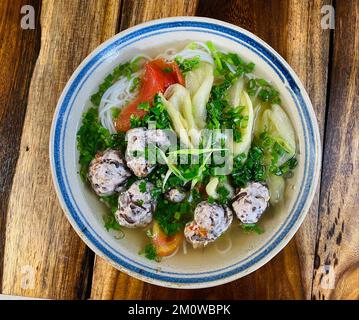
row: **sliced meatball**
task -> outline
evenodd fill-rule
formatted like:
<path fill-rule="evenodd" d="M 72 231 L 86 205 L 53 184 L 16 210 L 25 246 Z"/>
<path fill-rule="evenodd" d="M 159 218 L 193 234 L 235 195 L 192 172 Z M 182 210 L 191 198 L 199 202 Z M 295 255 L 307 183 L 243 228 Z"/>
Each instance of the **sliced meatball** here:
<path fill-rule="evenodd" d="M 90 162 L 89 169 L 88 178 L 90 182 L 92 187 L 98 196 L 108 196 L 120 191 L 123 186 L 131 175 L 125 164 L 122 156 L 120 152 L 116 150 L 109 149 L 105 151 L 96 154 L 95 158 Z"/>
<path fill-rule="evenodd" d="M 166 199 L 172 202 L 177 203 L 181 202 L 185 199 L 186 195 L 187 194 L 183 191 L 179 189 L 175 188 L 168 190 L 165 194 Z"/>
<path fill-rule="evenodd" d="M 247 185 L 247 187 L 241 189 L 239 193 L 235 196 L 232 203 L 232 207 L 238 218 L 242 223 L 246 224 L 250 224 L 257 223 L 259 219 L 268 206 L 268 202 L 270 198 L 269 192 L 267 187 L 258 182 L 254 182 Z"/>
<path fill-rule="evenodd" d="M 194 212 L 194 220 L 188 223 L 185 227 L 184 233 L 186 240 L 192 244 L 194 248 L 206 246 L 209 243 L 214 241 L 227 230 L 232 222 L 233 218 L 233 213 L 228 207 L 224 207 L 216 204 L 211 204 L 205 201 L 198 204 Z"/>
<path fill-rule="evenodd" d="M 139 128 L 130 129 L 126 134 L 127 142 L 126 159 L 127 165 L 137 177 L 146 177 L 154 169 L 156 165 L 154 162 L 155 159 L 146 159 L 145 151 L 147 146 L 150 144 L 152 144 L 162 148 L 170 145 L 170 141 L 164 130 L 156 129 L 147 130 L 146 128 L 143 127 Z"/>
<path fill-rule="evenodd" d="M 173 133 L 168 130 L 154 129 L 150 129 L 148 130 L 147 131 L 147 135 L 148 143 L 150 144 L 154 144 L 160 148 L 164 148 L 169 146 L 170 144 L 170 134 Z"/>
<path fill-rule="evenodd" d="M 151 191 L 154 187 L 153 184 L 144 180 L 140 180 L 133 183 L 128 190 L 124 192 L 119 195 L 118 205 L 118 209 L 115 214 L 116 219 L 121 226 L 132 228 L 143 227 L 149 224 L 152 220 L 152 215 L 155 209 L 157 202 L 151 197 Z M 145 191 L 143 186 L 145 183 Z"/>

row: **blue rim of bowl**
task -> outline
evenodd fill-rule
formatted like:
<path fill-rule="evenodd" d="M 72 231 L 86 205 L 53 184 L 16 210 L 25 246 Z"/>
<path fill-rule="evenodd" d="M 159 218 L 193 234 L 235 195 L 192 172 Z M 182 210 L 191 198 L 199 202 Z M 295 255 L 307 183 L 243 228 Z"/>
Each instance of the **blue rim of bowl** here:
<path fill-rule="evenodd" d="M 315 152 L 316 148 L 315 131 L 308 109 L 301 92 L 291 73 L 277 56 L 261 43 L 238 30 L 220 24 L 189 20 L 185 21 L 165 22 L 143 27 L 113 40 L 93 56 L 76 72 L 76 76 L 64 93 L 64 97 L 59 105 L 54 122 L 54 131 L 51 154 L 51 163 L 55 171 L 54 177 L 67 211 L 71 216 L 77 227 L 94 247 L 117 264 L 143 277 L 166 282 L 188 284 L 210 282 L 230 277 L 248 269 L 269 255 L 288 234 L 293 226 L 297 221 L 307 201 L 307 196 L 313 183 L 314 174 L 307 174 L 314 172 L 316 159 Z M 180 31 L 184 31 L 213 33 L 244 45 L 265 60 L 283 81 L 285 80 L 290 88 L 290 92 L 300 115 L 304 134 L 305 148 L 304 178 L 298 196 L 291 212 L 278 231 L 278 235 L 273 237 L 249 257 L 232 265 L 209 272 L 193 273 L 161 272 L 126 257 L 111 247 L 112 252 L 108 249 L 108 245 L 90 226 L 76 203 L 68 184 L 68 180 L 64 164 L 64 138 L 67 119 L 66 112 L 70 110 L 73 102 L 82 85 L 86 80 L 104 60 L 108 55 L 119 49 L 120 45 L 127 46 L 144 38 L 175 31 Z M 251 259 L 242 265 L 241 262 Z M 118 253 L 120 257 L 113 253 Z M 193 275 L 197 277 L 187 277 Z"/>

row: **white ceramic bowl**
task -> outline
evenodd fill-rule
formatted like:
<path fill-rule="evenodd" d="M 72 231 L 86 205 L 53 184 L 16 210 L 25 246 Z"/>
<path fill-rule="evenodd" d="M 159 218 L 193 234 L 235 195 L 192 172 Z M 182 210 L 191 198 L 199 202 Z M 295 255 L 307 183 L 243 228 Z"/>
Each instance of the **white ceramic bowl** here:
<path fill-rule="evenodd" d="M 104 258 L 118 269 L 144 281 L 164 286 L 180 288 L 198 288 L 214 286 L 228 282 L 246 275 L 257 269 L 274 257 L 291 239 L 301 224 L 310 206 L 317 183 L 320 170 L 320 141 L 316 118 L 309 98 L 302 84 L 294 72 L 279 54 L 259 38 L 244 29 L 217 20 L 195 17 L 178 17 L 153 21 L 136 26 L 118 34 L 107 41 L 90 54 L 80 65 L 69 80 L 59 100 L 53 121 L 50 142 L 51 167 L 55 186 L 62 207 L 72 225 L 82 239 L 95 253 Z M 133 231 L 126 231 L 126 237 L 122 240 L 115 239 L 114 234 L 106 231 L 103 225 L 102 216 L 106 209 L 97 199 L 93 192 L 81 181 L 78 172 L 78 153 L 76 149 L 76 133 L 80 125 L 83 112 L 90 105 L 89 98 L 104 78 L 118 63 L 126 61 L 139 52 L 143 52 L 153 56 L 169 47 L 181 47 L 191 40 L 206 41 L 210 40 L 220 47 L 237 53 L 243 58 L 256 64 L 255 72 L 261 76 L 271 80 L 280 91 L 283 105 L 295 128 L 299 150 L 299 165 L 287 188 L 284 203 L 265 215 L 261 225 L 267 230 L 261 235 L 251 234 L 247 235 L 232 226 L 232 237 L 225 237 L 217 244 L 205 249 L 181 253 L 170 259 L 165 259 L 160 263 L 153 262 L 137 254 L 143 242 Z"/>

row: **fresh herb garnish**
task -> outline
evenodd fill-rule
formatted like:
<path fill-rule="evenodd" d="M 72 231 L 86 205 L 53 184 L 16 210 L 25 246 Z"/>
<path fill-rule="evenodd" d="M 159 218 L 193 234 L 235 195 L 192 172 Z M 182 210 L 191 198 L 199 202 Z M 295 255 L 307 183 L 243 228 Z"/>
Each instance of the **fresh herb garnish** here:
<path fill-rule="evenodd" d="M 161 98 L 158 94 L 156 94 L 151 107 L 149 102 L 140 103 L 138 107 L 140 109 L 147 111 L 147 112 L 142 119 L 139 117 L 131 114 L 130 120 L 130 124 L 131 128 L 143 127 L 147 126 L 149 122 L 154 122 L 157 129 L 171 129 L 171 121 L 167 111 L 166 110 Z"/>
<path fill-rule="evenodd" d="M 160 198 L 157 202 L 157 207 L 155 212 L 154 217 L 157 221 L 159 225 L 166 235 L 171 236 L 176 234 L 181 231 L 185 224 L 193 218 L 191 210 L 190 204 L 186 201 L 179 203 L 169 203 L 167 199 Z"/>
<path fill-rule="evenodd" d="M 260 234 L 264 233 L 264 231 L 261 227 L 254 223 L 252 224 L 242 224 L 240 225 L 242 229 L 243 229 L 245 233 L 256 232 L 254 233 Z"/>
<path fill-rule="evenodd" d="M 262 132 L 256 142 L 267 156 L 268 168 L 269 172 L 278 176 L 286 175 L 289 176 L 291 175 L 291 171 L 297 166 L 297 160 L 295 156 L 291 157 L 286 148 L 283 144 L 280 139 L 273 137 L 267 132 Z"/>
<path fill-rule="evenodd" d="M 146 181 L 141 181 L 139 185 L 139 188 L 140 192 L 145 193 L 147 190 L 147 185 Z"/>
<path fill-rule="evenodd" d="M 168 73 L 174 72 L 173 71 L 173 69 L 169 67 L 167 67 L 163 69 L 163 72 Z"/>
<path fill-rule="evenodd" d="M 245 187 L 248 183 L 252 181 L 257 182 L 264 182 L 266 178 L 266 175 L 264 163 L 264 154 L 262 149 L 254 145 L 250 150 L 247 159 L 245 154 L 240 154 L 234 159 L 233 170 L 231 175 L 234 187 Z"/>
<path fill-rule="evenodd" d="M 208 42 L 206 43 L 211 53 L 213 58 L 216 66 L 215 71 L 215 75 L 219 75 L 223 76 L 227 80 L 232 82 L 239 77 L 240 77 L 247 73 L 251 73 L 254 69 L 255 65 L 251 62 L 247 63 L 242 60 L 237 54 L 233 53 L 225 53 L 218 51 L 212 42 Z"/>
<path fill-rule="evenodd" d="M 228 203 L 229 199 L 230 192 L 229 191 L 225 186 L 219 186 L 216 191 L 218 195 L 218 197 L 217 202 L 222 205 L 224 205 Z"/>
<path fill-rule="evenodd" d="M 175 61 L 178 65 L 181 71 L 184 75 L 195 68 L 199 66 L 200 61 L 200 57 L 198 56 L 196 56 L 190 59 L 183 59 L 183 58 L 178 56 L 178 57 L 175 58 Z"/>
<path fill-rule="evenodd" d="M 258 97 L 261 101 L 266 102 L 273 104 L 280 104 L 281 102 L 280 98 L 279 93 L 272 85 L 265 80 L 263 79 L 252 79 L 248 81 L 247 88 L 248 94 L 251 96 L 255 96 L 258 90 Z"/>
<path fill-rule="evenodd" d="M 106 230 L 108 231 L 112 229 L 118 231 L 122 230 L 116 219 L 114 214 L 117 210 L 118 206 L 118 194 L 113 194 L 115 195 L 108 196 L 104 196 L 100 198 L 102 202 L 103 202 L 110 208 L 110 212 L 108 213 L 103 217 L 105 225 Z"/>
<path fill-rule="evenodd" d="M 142 127 L 142 119 L 140 117 L 133 114 L 131 114 L 130 119 L 130 127 L 133 128 Z"/>
<path fill-rule="evenodd" d="M 141 104 L 140 102 L 137 108 L 145 111 L 149 111 L 150 107 L 150 106 L 149 102 L 142 102 Z"/>
<path fill-rule="evenodd" d="M 130 89 L 130 91 L 131 93 L 135 91 L 135 90 L 139 88 L 141 82 L 139 77 L 137 77 L 133 79 L 132 85 Z"/>
<path fill-rule="evenodd" d="M 112 148 L 122 150 L 125 148 L 125 141 L 120 133 L 112 135 L 110 133 L 106 128 L 102 127 L 99 121 L 98 116 L 98 112 L 96 108 L 90 108 L 83 116 L 82 124 L 77 134 L 77 147 L 79 151 L 80 175 L 83 180 L 86 180 L 89 165 L 92 160 L 98 152 L 106 150 L 108 148 Z"/>
<path fill-rule="evenodd" d="M 152 260 L 159 261 L 159 257 L 158 257 L 156 249 L 152 243 L 147 243 L 143 249 L 139 252 L 140 255 L 144 255 L 147 259 Z"/>
<path fill-rule="evenodd" d="M 99 106 L 103 95 L 106 91 L 109 88 L 117 81 L 118 81 L 120 77 L 125 76 L 130 80 L 131 74 L 139 70 L 138 61 L 136 60 L 132 62 L 127 62 L 123 64 L 118 65 L 113 71 L 111 74 L 107 75 L 103 82 L 100 85 L 97 92 L 91 96 L 91 101 L 95 106 Z"/>

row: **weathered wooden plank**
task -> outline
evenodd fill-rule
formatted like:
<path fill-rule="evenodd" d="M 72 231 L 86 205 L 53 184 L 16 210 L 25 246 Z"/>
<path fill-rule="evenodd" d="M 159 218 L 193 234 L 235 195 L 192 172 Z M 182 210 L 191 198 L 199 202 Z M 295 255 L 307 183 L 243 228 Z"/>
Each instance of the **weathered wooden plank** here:
<path fill-rule="evenodd" d="M 290 17 L 288 27 L 287 46 L 286 59 L 296 72 L 303 83 L 311 99 L 317 117 L 322 142 L 325 122 L 329 53 L 330 29 L 322 30 L 321 25 L 321 8 L 325 5 L 331 4 L 331 1 L 301 1 L 295 0 L 291 4 L 298 9 L 290 11 Z M 313 266 L 317 229 L 320 182 L 318 184 L 316 195 L 306 218 L 294 239 L 296 246 L 296 251 L 300 265 L 301 284 L 303 292 L 303 297 L 307 299 L 311 299 Z"/>
<path fill-rule="evenodd" d="M 94 299 L 138 299 L 142 298 L 144 283 L 123 273 L 117 271 L 101 258 L 96 257 L 93 276 L 91 298 Z M 194 15 L 196 9 L 197 1 L 185 0 L 159 1 L 161 0 L 142 0 L 138 1 L 124 0 L 122 8 L 120 31 L 140 23 L 151 20 L 171 16 Z"/>
<path fill-rule="evenodd" d="M 4 256 L 6 212 L 12 181 L 19 152 L 20 139 L 26 108 L 27 96 L 33 69 L 39 52 L 40 36 L 39 19 L 36 20 L 37 23 L 34 29 L 22 30 L 20 22 L 21 17 L 20 12 L 22 6 L 27 5 L 33 6 L 38 14 L 40 13 L 40 5 L 39 1 L 12 0 L 0 1 L 0 36 L 1 40 L 0 53 L 1 66 L 0 71 L 0 177 L 0 289 L 1 285 L 3 261 Z"/>
<path fill-rule="evenodd" d="M 320 216 L 318 230 L 318 241 L 315 259 L 315 270 L 313 286 L 313 299 L 359 299 L 359 202 L 359 188 L 358 184 L 359 174 L 359 58 L 359 1 L 353 0 L 351 1 L 336 1 L 336 21 L 334 33 L 334 45 L 327 122 L 326 127 L 322 182 L 322 188 L 320 196 Z"/>
<path fill-rule="evenodd" d="M 322 133 L 325 113 L 326 87 L 329 43 L 329 31 L 325 32 L 320 28 L 320 8 L 329 1 L 242 1 L 200 1 L 196 15 L 211 17 L 227 21 L 245 28 L 257 34 L 275 48 L 278 52 L 284 56 L 297 72 L 307 88 L 314 105 Z M 163 299 L 168 298 L 197 298 L 201 299 L 212 298 L 238 298 L 242 299 L 255 298 L 289 299 L 310 298 L 312 281 L 313 261 L 315 246 L 318 203 L 316 199 L 308 216 L 297 237 L 276 257 L 272 261 L 255 273 L 236 282 L 212 289 L 188 291 L 168 289 L 157 290 L 155 286 L 149 285 L 133 279 L 139 285 L 130 287 L 135 288 L 133 298 Z M 128 298 L 128 288 L 124 287 L 111 294 L 115 298 Z M 127 276 L 120 274 L 119 279 L 127 278 Z M 142 22 L 136 12 L 137 22 Z M 130 10 L 132 16 L 136 10 Z M 147 18 L 149 13 L 143 14 Z M 98 298 L 102 296 L 92 296 Z"/>
<path fill-rule="evenodd" d="M 100 1 L 69 1 L 43 1 L 41 15 L 41 48 L 31 83 L 27 109 L 21 141 L 20 152 L 12 187 L 7 214 L 5 252 L 2 292 L 8 294 L 52 298 L 84 298 L 89 277 L 89 268 L 93 260 L 93 255 L 75 233 L 66 219 L 60 207 L 54 191 L 49 167 L 48 140 L 53 113 L 60 94 L 68 78 L 84 57 L 103 41 L 112 35 L 116 29 L 120 4 L 118 0 Z"/>

